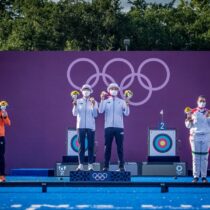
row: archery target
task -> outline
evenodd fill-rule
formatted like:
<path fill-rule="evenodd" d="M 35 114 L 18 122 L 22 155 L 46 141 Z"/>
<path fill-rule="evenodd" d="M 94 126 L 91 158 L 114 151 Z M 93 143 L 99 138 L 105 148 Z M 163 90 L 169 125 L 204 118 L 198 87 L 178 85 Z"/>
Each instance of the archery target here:
<path fill-rule="evenodd" d="M 78 135 L 76 130 L 74 129 L 68 129 L 68 134 L 67 149 L 67 155 L 70 156 L 78 156 L 79 146 Z M 88 154 L 88 141 L 86 137 L 85 142 L 85 156 L 89 155 Z"/>
<path fill-rule="evenodd" d="M 149 133 L 149 156 L 175 156 L 176 154 L 176 131 L 174 130 L 150 130 Z"/>

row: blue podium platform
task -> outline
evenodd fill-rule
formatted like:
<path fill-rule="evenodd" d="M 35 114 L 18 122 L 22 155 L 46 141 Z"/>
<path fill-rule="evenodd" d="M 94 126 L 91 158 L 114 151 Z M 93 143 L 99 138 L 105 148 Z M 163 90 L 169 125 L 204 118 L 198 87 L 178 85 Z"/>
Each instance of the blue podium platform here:
<path fill-rule="evenodd" d="M 70 174 L 70 181 L 79 182 L 130 182 L 131 180 L 131 173 L 126 171 L 125 172 L 111 171 L 71 171 Z"/>
<path fill-rule="evenodd" d="M 54 169 L 42 168 L 19 168 L 15 169 L 11 169 L 10 174 L 12 176 L 40 176 L 38 177 L 46 176 L 46 177 L 50 176 L 54 176 Z"/>

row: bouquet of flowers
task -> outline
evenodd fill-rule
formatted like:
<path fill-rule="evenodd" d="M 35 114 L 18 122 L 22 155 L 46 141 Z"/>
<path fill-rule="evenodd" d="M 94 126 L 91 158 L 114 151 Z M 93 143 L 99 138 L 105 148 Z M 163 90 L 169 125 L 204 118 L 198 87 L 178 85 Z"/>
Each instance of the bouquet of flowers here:
<path fill-rule="evenodd" d="M 130 99 L 133 97 L 133 92 L 130 90 L 125 90 L 124 94 L 125 98 L 129 100 Z"/>
<path fill-rule="evenodd" d="M 79 95 L 80 95 L 79 91 L 75 90 L 73 92 L 72 90 L 70 94 L 73 100 L 76 100 L 78 96 Z"/>
<path fill-rule="evenodd" d="M 184 110 L 185 115 L 186 114 L 189 114 L 192 110 L 190 107 L 186 107 Z"/>
<path fill-rule="evenodd" d="M 6 101 L 0 101 L 0 106 L 6 106 L 4 107 L 8 106 L 8 102 Z"/>

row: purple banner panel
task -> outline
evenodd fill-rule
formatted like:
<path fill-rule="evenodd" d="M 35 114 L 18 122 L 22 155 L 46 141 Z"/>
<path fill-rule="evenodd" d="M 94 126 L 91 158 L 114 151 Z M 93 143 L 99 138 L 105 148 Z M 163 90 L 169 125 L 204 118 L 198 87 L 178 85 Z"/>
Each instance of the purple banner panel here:
<path fill-rule="evenodd" d="M 23 167 L 54 167 L 56 162 L 61 161 L 63 155 L 67 154 L 67 129 L 76 127 L 76 119 L 72 115 L 72 105 L 70 91 L 78 89 L 85 83 L 92 85 L 94 91 L 93 96 L 100 102 L 100 92 L 106 89 L 107 85 L 111 82 L 116 82 L 121 86 L 120 98 L 124 90 L 129 89 L 135 93 L 131 101 L 131 115 L 125 118 L 125 137 L 124 142 L 125 160 L 139 162 L 147 160 L 148 151 L 149 128 L 159 128 L 161 117 L 160 111 L 163 110 L 166 127 L 177 129 L 177 154 L 191 166 L 191 154 L 189 142 L 189 133 L 184 124 L 185 117 L 184 110 L 185 106 L 196 107 L 197 97 L 202 94 L 207 97 L 207 109 L 210 102 L 209 82 L 210 76 L 210 52 L 0 52 L 0 99 L 9 101 L 8 111 L 12 123 L 11 127 L 6 129 L 6 138 L 7 142 L 6 149 L 7 169 Z M 96 123 L 96 143 L 97 161 L 103 162 L 104 150 L 104 116 L 98 116 Z M 116 147 L 113 143 L 112 160 L 117 162 Z"/>

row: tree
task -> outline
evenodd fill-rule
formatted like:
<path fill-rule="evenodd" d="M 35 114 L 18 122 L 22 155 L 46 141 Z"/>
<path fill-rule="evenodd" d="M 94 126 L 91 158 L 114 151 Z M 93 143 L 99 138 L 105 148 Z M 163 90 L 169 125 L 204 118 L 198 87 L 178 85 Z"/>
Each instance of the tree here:
<path fill-rule="evenodd" d="M 65 4 L 65 20 L 69 23 L 68 32 L 67 49 L 74 49 L 74 48 L 82 50 L 115 50 L 120 48 L 120 35 L 122 34 L 121 27 L 121 19 L 123 16 L 120 9 L 120 0 L 93 0 L 92 3 L 83 2 L 79 2 L 76 4 L 71 4 L 69 5 L 68 1 L 62 1 L 61 4 Z"/>
<path fill-rule="evenodd" d="M 31 1 L 21 0 L 16 0 L 13 5 L 13 11 L 16 15 L 13 21 L 12 30 L 8 37 L 7 44 L 6 48 L 10 50 L 44 50 L 62 50 L 64 46 L 64 35 L 62 31 L 62 27 L 59 21 L 57 7 L 55 3 L 44 0 L 35 0 Z"/>
<path fill-rule="evenodd" d="M 10 34 L 12 30 L 12 24 L 14 15 L 12 11 L 13 1 L 7 0 L 1 0 L 0 3 L 0 49 L 4 50 L 6 47 L 7 38 Z"/>
<path fill-rule="evenodd" d="M 175 0 L 171 0 L 171 2 L 167 4 L 148 3 L 144 0 L 128 0 L 131 5 L 131 10 L 126 13 L 121 9 L 120 0 L 92 0 L 91 3 L 84 0 L 61 0 L 57 2 L 49 0 L 0 0 L 0 49 L 3 50 L 120 50 L 124 49 L 123 40 L 127 38 L 131 39 L 131 43 L 130 50 L 210 50 L 210 0 L 190 0 L 192 1 L 180 0 L 179 4 L 175 6 Z"/>

